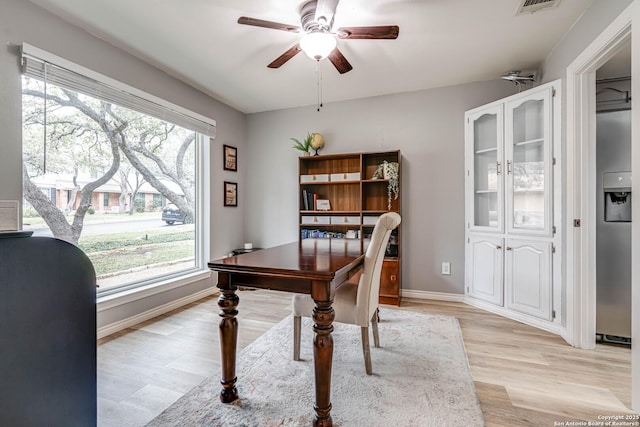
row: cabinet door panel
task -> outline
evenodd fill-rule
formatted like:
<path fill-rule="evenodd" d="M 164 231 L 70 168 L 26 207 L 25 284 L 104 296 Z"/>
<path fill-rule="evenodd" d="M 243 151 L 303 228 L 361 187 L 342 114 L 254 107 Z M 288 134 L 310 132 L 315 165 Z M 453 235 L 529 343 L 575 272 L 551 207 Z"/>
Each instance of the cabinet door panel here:
<path fill-rule="evenodd" d="M 385 304 L 392 304 L 399 305 L 400 286 L 399 273 L 400 272 L 398 260 L 384 260 L 381 271 L 380 281 L 379 302 Z"/>
<path fill-rule="evenodd" d="M 506 264 L 506 275 L 505 279 L 506 295 L 505 307 L 546 320 L 551 320 L 551 292 L 552 276 L 551 265 L 552 247 L 551 243 L 532 241 L 509 239 L 506 242 L 505 260 Z"/>
<path fill-rule="evenodd" d="M 502 196 L 503 192 L 502 177 L 503 135 L 503 111 L 502 106 L 495 106 L 468 115 L 467 135 L 467 146 L 468 188 L 471 195 L 468 201 L 470 208 L 468 220 L 470 229 L 477 231 L 485 231 L 502 232 Z"/>
<path fill-rule="evenodd" d="M 508 102 L 505 106 L 505 120 L 506 204 L 506 222 L 507 232 L 521 234 L 550 235 L 551 228 L 552 152 L 552 127 L 551 88 L 546 88 Z"/>
<path fill-rule="evenodd" d="M 502 279 L 503 261 L 502 238 L 482 237 L 474 236 L 469 239 L 470 270 L 468 294 L 473 297 L 499 305 L 503 304 L 503 283 Z"/>

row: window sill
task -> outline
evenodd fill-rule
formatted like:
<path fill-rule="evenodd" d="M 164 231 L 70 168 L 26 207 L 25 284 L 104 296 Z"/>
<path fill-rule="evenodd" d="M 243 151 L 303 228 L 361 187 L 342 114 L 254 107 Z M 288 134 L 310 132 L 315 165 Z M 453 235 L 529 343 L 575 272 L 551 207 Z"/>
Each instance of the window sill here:
<path fill-rule="evenodd" d="M 212 272 L 208 270 L 202 270 L 189 273 L 183 276 L 177 277 L 131 289 L 102 297 L 97 297 L 97 302 L 96 311 L 99 312 L 129 303 L 155 295 L 186 285 L 211 278 Z"/>

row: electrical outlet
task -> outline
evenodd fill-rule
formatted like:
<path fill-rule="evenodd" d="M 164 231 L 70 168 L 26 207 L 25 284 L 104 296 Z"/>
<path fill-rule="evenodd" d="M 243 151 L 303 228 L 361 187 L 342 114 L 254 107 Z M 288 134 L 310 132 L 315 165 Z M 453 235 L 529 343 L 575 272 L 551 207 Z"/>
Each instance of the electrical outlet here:
<path fill-rule="evenodd" d="M 449 262 L 442 262 L 441 271 L 442 269 L 441 274 L 444 275 L 450 275 L 451 273 L 451 263 Z"/>

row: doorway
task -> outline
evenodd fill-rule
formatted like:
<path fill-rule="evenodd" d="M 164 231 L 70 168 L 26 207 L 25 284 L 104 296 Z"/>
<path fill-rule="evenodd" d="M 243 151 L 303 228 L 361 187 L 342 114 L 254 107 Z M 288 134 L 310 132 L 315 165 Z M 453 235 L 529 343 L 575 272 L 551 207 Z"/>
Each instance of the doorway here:
<path fill-rule="evenodd" d="M 596 209 L 595 195 L 596 181 L 596 156 L 595 93 L 596 71 L 616 54 L 632 37 L 632 21 L 640 22 L 640 9 L 635 1 L 599 35 L 567 68 L 566 165 L 566 247 L 565 258 L 567 318 L 566 326 L 567 340 L 576 347 L 595 348 L 596 280 L 596 221 L 595 217 Z M 634 345 L 632 349 L 632 407 L 637 411 L 640 407 L 640 346 Z M 640 266 L 638 262 L 632 262 L 632 324 L 640 325 L 640 312 L 633 302 L 640 300 Z M 633 34 L 632 59 L 632 77 L 640 75 L 640 57 L 633 54 L 633 50 L 638 51 L 640 46 L 640 31 Z M 640 245 L 640 225 L 637 220 L 632 229 L 633 260 L 638 260 Z M 633 88 L 632 103 L 636 105 L 633 111 L 632 123 L 640 123 L 640 90 Z M 640 154 L 636 145 L 632 150 L 632 163 L 640 171 Z M 636 326 L 631 333 L 637 337 L 640 332 Z M 637 209 L 633 216 L 640 220 L 640 213 Z"/>
<path fill-rule="evenodd" d="M 596 322 L 596 341 L 604 343 L 631 346 L 631 211 L 632 207 L 631 122 L 631 42 L 627 41 L 614 56 L 596 71 L 596 185 L 594 197 L 596 202 Z"/>

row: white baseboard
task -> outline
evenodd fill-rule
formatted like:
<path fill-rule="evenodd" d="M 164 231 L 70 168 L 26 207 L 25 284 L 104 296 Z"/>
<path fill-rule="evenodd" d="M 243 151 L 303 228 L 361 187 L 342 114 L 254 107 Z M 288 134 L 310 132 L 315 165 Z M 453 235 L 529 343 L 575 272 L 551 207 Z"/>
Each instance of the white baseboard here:
<path fill-rule="evenodd" d="M 408 290 L 402 289 L 402 297 L 413 298 L 427 300 L 433 300 L 455 302 L 461 302 L 490 312 L 546 331 L 558 335 L 570 344 L 572 343 L 568 340 L 567 332 L 565 328 L 557 323 L 553 323 L 538 319 L 522 314 L 475 299 L 464 296 L 466 295 L 416 290 Z"/>
<path fill-rule="evenodd" d="M 154 308 L 131 317 L 98 328 L 97 333 L 97 339 L 103 338 L 109 335 L 148 320 L 196 301 L 208 296 L 212 295 L 218 292 L 218 288 L 214 286 L 184 297 Z"/>
<path fill-rule="evenodd" d="M 421 299 L 432 300 L 446 301 L 455 302 L 464 302 L 464 295 L 460 294 L 455 294 L 438 292 L 415 290 L 410 290 L 404 289 L 400 292 L 402 297 Z"/>
<path fill-rule="evenodd" d="M 504 317 L 560 336 L 567 341 L 565 328 L 558 324 L 543 320 L 534 318 L 530 316 L 523 314 L 476 299 L 475 298 L 465 297 L 463 302 L 474 307 L 476 307 Z"/>

